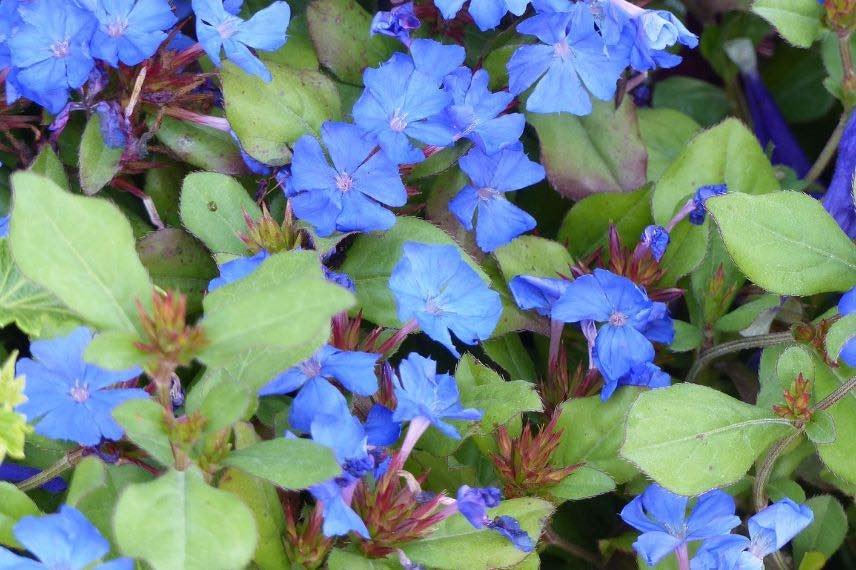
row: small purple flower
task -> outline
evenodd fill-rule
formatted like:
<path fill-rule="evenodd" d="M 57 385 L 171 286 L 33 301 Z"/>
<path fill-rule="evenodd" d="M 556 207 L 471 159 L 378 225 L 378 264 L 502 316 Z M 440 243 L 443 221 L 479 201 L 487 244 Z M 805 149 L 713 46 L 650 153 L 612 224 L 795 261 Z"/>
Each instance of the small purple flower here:
<path fill-rule="evenodd" d="M 92 339 L 92 332 L 83 327 L 79 327 L 66 336 L 32 342 L 30 349 L 34 359 L 23 358 L 16 364 L 16 374 L 26 376 L 25 394 L 29 400 L 15 408 L 36 425 L 35 432 L 48 438 L 73 441 L 85 446 L 95 446 L 103 439 L 114 441 L 122 437 L 125 430 L 112 418 L 112 410 L 126 400 L 149 397 L 144 390 L 111 388 L 115 385 L 132 379 L 141 374 L 140 370 L 109 371 L 85 362 L 82 356 Z"/>
<path fill-rule="evenodd" d="M 501 114 L 508 106 L 514 98 L 513 94 L 503 91 L 492 94 L 488 88 L 489 78 L 487 71 L 481 69 L 473 73 L 468 67 L 460 67 L 445 77 L 443 81 L 444 90 L 452 96 L 452 103 L 435 119 L 447 127 L 454 142 L 464 137 L 468 139 L 487 155 L 491 155 L 504 148 L 514 145 L 522 134 L 525 124 L 525 117 L 520 113 Z"/>
<path fill-rule="evenodd" d="M 266 250 L 262 250 L 252 256 L 248 257 L 240 257 L 227 262 L 219 266 L 220 276 L 211 280 L 208 286 L 208 291 L 210 292 L 248 276 L 264 262 L 270 256 Z"/>
<path fill-rule="evenodd" d="M 600 395 L 603 402 L 608 400 L 617 388 L 623 386 L 640 386 L 652 389 L 667 387 L 671 385 L 671 379 L 670 375 L 664 372 L 656 365 L 650 362 L 639 363 L 633 364 L 627 373 L 616 381 L 606 381 Z"/>
<path fill-rule="evenodd" d="M 397 406 L 393 414 L 393 420 L 398 422 L 411 421 L 419 417 L 428 422 L 447 436 L 454 439 L 460 439 L 460 435 L 455 427 L 443 420 L 476 421 L 481 420 L 482 412 L 472 408 L 464 409 L 461 404 L 457 384 L 451 375 L 437 373 L 435 361 L 412 352 L 399 366 L 399 377 L 394 389 L 397 400 Z"/>
<path fill-rule="evenodd" d="M 355 285 L 352 279 L 346 274 L 333 271 L 322 265 L 322 267 L 325 279 L 330 282 L 338 285 L 352 292 L 355 292 Z"/>
<path fill-rule="evenodd" d="M 167 37 L 166 31 L 178 22 L 168 2 L 164 0 L 98 0 L 90 6 L 99 23 L 90 43 L 93 56 L 107 62 L 115 68 L 120 61 L 126 65 L 136 65 L 153 55 L 159 46 Z"/>
<path fill-rule="evenodd" d="M 701 495 L 689 514 L 686 514 L 688 498 L 672 493 L 656 484 L 651 484 L 643 493 L 635 498 L 621 511 L 620 516 L 626 523 L 643 532 L 632 546 L 649 566 L 654 566 L 667 555 L 693 541 L 703 540 L 727 534 L 731 529 L 740 524 L 740 518 L 734 515 L 735 509 L 734 499 L 724 491 L 714 490 Z"/>
<path fill-rule="evenodd" d="M 519 550 L 523 552 L 530 552 L 534 550 L 534 544 L 531 538 L 520 526 L 519 522 L 511 516 L 503 515 L 496 518 L 487 525 L 489 528 L 498 532 L 504 536 Z"/>
<path fill-rule="evenodd" d="M 458 249 L 450 245 L 432 245 L 406 241 L 402 248 L 403 255 L 392 271 L 389 281 L 389 287 L 395 299 L 398 317 L 403 324 L 414 318 L 422 331 L 436 341 L 441 343 L 456 357 L 461 356 L 452 341 L 451 332 L 463 343 L 471 345 L 490 337 L 498 322 L 502 311 L 502 306 L 499 294 L 490 289 L 474 269 L 465 263 Z"/>
<path fill-rule="evenodd" d="M 227 10 L 222 0 L 193 0 L 192 5 L 196 18 L 196 31 L 199 42 L 213 63 L 219 67 L 221 63 L 220 53 L 222 48 L 230 61 L 248 73 L 259 77 L 268 83 L 271 79 L 270 72 L 251 50 L 274 51 L 286 43 L 286 30 L 291 16 L 289 5 L 282 1 L 276 1 L 256 13 L 247 22 Z"/>
<path fill-rule="evenodd" d="M 456 45 L 444 45 L 432 40 L 418 39 L 412 42 L 409 55 L 397 53 L 379 67 L 366 69 L 363 78 L 366 88 L 353 107 L 354 122 L 368 133 L 394 164 L 418 163 L 424 159 L 423 153 L 412 145 L 411 139 L 436 146 L 447 146 L 452 142 L 447 129 L 441 125 L 428 121 L 447 107 L 451 100 L 451 96 L 439 88 L 443 78 L 463 63 L 465 54 L 464 49 Z"/>
<path fill-rule="evenodd" d="M 554 303 L 560 298 L 571 282 L 567 279 L 557 278 L 549 278 L 521 275 L 513 277 L 508 286 L 517 304 L 521 309 L 528 310 L 533 309 L 542 316 L 550 316 Z"/>
<path fill-rule="evenodd" d="M 334 164 L 329 164 L 317 139 L 310 135 L 304 135 L 295 143 L 287 192 L 296 216 L 312 224 L 320 237 L 325 237 L 337 232 L 388 230 L 395 224 L 396 217 L 387 207 L 403 206 L 407 200 L 406 190 L 401 180 L 398 167 L 381 152 L 376 152 L 375 143 L 370 141 L 359 127 L 345 123 L 325 122 L 321 129 L 321 137 Z"/>
<path fill-rule="evenodd" d="M 93 107 L 99 118 L 99 129 L 105 144 L 110 148 L 118 149 L 126 147 L 128 138 L 127 134 L 131 129 L 130 125 L 117 102 L 113 101 L 101 101 Z"/>
<path fill-rule="evenodd" d="M 458 490 L 456 496 L 456 505 L 459 513 L 467 519 L 474 528 L 479 529 L 483 528 L 492 521 L 487 515 L 487 509 L 497 507 L 500 503 L 502 496 L 501 491 L 496 487 L 474 488 L 467 485 L 462 485 Z"/>
<path fill-rule="evenodd" d="M 854 197 L 854 180 L 856 176 L 856 113 L 851 113 L 844 130 L 838 149 L 838 155 L 832 179 L 827 191 L 822 200 L 822 204 L 838 224 L 851 239 L 856 239 L 856 197 Z"/>
<path fill-rule="evenodd" d="M 471 183 L 465 186 L 449 203 L 449 209 L 467 230 L 472 230 L 474 216 L 476 220 L 476 242 L 483 251 L 491 252 L 535 227 L 536 221 L 532 216 L 506 199 L 504 193 L 525 188 L 543 179 L 546 173 L 541 165 L 528 159 L 519 143 L 491 155 L 487 154 L 478 148 L 474 148 L 459 161 L 460 168 L 468 175 Z"/>
<path fill-rule="evenodd" d="M 468 7 L 468 12 L 477 26 L 482 31 L 490 30 L 497 27 L 506 13 L 510 12 L 517 16 L 521 16 L 526 10 L 530 0 L 470 0 Z M 434 0 L 434 4 L 440 11 L 444 18 L 448 20 L 454 18 L 464 5 L 465 0 Z"/>
<path fill-rule="evenodd" d="M 17 540 L 35 559 L 20 556 L 0 546 L 0 568 L 12 570 L 85 570 L 134 570 L 134 561 L 128 558 L 121 558 L 102 563 L 98 562 L 110 552 L 110 544 L 90 522 L 77 509 L 63 504 L 58 513 L 38 517 L 28 516 L 21 519 L 14 525 L 12 532 Z"/>
<path fill-rule="evenodd" d="M 410 32 L 418 28 L 421 24 L 420 20 L 416 17 L 413 7 L 413 2 L 405 2 L 405 3 L 393 6 L 390 11 L 380 11 L 376 13 L 372 20 L 371 27 L 371 35 L 380 34 L 395 37 L 408 47 L 411 43 Z"/>
<path fill-rule="evenodd" d="M 574 3 L 566 12 L 542 13 L 526 20 L 516 27 L 521 34 L 537 36 L 541 43 L 523 46 L 517 49 L 507 64 L 509 75 L 509 90 L 514 94 L 519 94 L 538 82 L 526 101 L 526 110 L 538 113 L 566 112 L 576 115 L 588 115 L 592 110 L 590 95 L 602 100 L 609 100 L 614 97 L 617 81 L 628 63 L 626 43 L 622 43 L 607 51 L 603 40 L 596 30 L 595 23 L 587 2 Z"/>
<path fill-rule="evenodd" d="M 668 230 L 662 226 L 656 225 L 649 225 L 644 230 L 640 239 L 641 243 L 650 250 L 653 258 L 657 261 L 661 260 L 670 242 L 670 236 Z"/>
<path fill-rule="evenodd" d="M 708 185 L 700 187 L 697 189 L 692 199 L 695 208 L 689 213 L 689 222 L 695 225 L 702 225 L 706 217 L 706 201 L 712 197 L 723 195 L 727 193 L 727 185 L 723 184 L 717 185 Z"/>
<path fill-rule="evenodd" d="M 856 312 L 856 287 L 843 294 L 838 303 L 837 307 L 840 315 L 845 316 Z M 839 358 L 844 362 L 850 366 L 856 367 L 856 336 L 853 336 L 846 342 L 842 348 Z"/>

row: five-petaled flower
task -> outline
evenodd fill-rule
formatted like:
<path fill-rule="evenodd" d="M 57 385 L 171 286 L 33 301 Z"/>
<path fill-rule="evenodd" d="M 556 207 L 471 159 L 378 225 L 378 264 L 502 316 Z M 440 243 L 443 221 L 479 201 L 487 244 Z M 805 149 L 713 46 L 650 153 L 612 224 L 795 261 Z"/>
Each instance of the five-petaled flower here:
<path fill-rule="evenodd" d="M 91 8 L 98 22 L 98 26 L 93 35 L 91 42 L 92 55 L 116 67 L 119 61 L 126 65 L 135 65 L 152 56 L 167 36 L 165 31 L 172 27 L 177 21 L 168 2 L 164 0 L 97 0 Z"/>

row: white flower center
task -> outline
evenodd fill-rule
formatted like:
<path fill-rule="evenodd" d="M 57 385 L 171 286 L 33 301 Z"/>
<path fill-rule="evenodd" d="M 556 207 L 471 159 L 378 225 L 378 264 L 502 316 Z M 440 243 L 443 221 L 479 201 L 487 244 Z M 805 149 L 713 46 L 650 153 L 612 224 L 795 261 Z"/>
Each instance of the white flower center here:
<path fill-rule="evenodd" d="M 237 32 L 242 20 L 233 16 L 228 17 L 216 28 L 222 39 L 226 39 L 232 36 Z"/>
<path fill-rule="evenodd" d="M 496 189 L 489 187 L 483 187 L 478 190 L 477 194 L 479 199 L 483 201 L 488 201 L 493 199 L 497 197 L 499 193 Z"/>
<path fill-rule="evenodd" d="M 609 323 L 614 326 L 624 326 L 629 318 L 626 315 L 620 312 L 616 311 L 610 315 L 609 319 Z"/>
<path fill-rule="evenodd" d="M 52 52 L 56 58 L 63 58 L 67 56 L 70 51 L 70 47 L 69 40 L 62 40 L 54 43 L 51 47 Z"/>
<path fill-rule="evenodd" d="M 128 22 L 116 17 L 113 21 L 108 24 L 107 29 L 107 34 L 110 36 L 115 38 L 124 35 L 125 31 L 126 31 L 128 26 Z"/>
<path fill-rule="evenodd" d="M 564 60 L 568 59 L 572 54 L 572 50 L 567 41 L 563 39 L 563 40 L 554 44 L 554 54 L 558 57 Z"/>
<path fill-rule="evenodd" d="M 70 389 L 69 394 L 74 401 L 79 402 L 83 402 L 89 399 L 89 389 L 87 384 L 81 384 L 79 380 L 76 380 L 74 386 Z"/>
<path fill-rule="evenodd" d="M 336 175 L 335 180 L 336 185 L 339 190 L 344 193 L 348 192 L 353 187 L 354 183 L 353 179 L 350 174 L 345 172 Z"/>
<path fill-rule="evenodd" d="M 405 130 L 407 126 L 407 113 L 403 113 L 398 109 L 396 109 L 392 118 L 389 124 L 391 129 L 396 132 L 401 132 Z"/>

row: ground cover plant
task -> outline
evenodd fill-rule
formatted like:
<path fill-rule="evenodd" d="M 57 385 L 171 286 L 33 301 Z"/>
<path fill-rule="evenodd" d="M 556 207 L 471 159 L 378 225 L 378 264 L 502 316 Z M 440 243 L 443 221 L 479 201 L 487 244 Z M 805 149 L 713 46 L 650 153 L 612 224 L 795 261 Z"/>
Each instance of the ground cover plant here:
<path fill-rule="evenodd" d="M 624 568 L 711 570 L 856 568 L 856 218 L 856 5 L 853 0 L 413 0 L 0 0 L 0 405 L 0 569 L 82 570 Z"/>

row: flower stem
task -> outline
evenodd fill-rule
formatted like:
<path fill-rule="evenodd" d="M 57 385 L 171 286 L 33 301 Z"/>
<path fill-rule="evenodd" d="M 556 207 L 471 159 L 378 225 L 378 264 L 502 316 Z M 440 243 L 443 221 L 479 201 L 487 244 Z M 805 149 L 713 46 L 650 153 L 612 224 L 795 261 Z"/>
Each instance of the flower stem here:
<path fill-rule="evenodd" d="M 581 547 L 567 541 L 562 538 L 550 527 L 546 527 L 543 534 L 544 541 L 548 544 L 557 548 L 569 554 L 574 557 L 587 561 L 595 567 L 600 568 L 604 566 L 601 559 L 596 555 Z"/>
<path fill-rule="evenodd" d="M 701 354 L 688 373 L 686 382 L 694 382 L 700 373 L 709 363 L 718 358 L 727 354 L 753 348 L 761 348 L 783 343 L 794 340 L 793 334 L 789 330 L 788 332 L 760 335 L 728 342 L 718 345 L 711 349 Z"/>
<path fill-rule="evenodd" d="M 821 410 L 826 410 L 845 397 L 856 387 L 856 376 L 851 378 L 837 389 L 828 395 L 813 407 L 812 411 Z"/>
<path fill-rule="evenodd" d="M 558 364 L 558 355 L 563 331 L 565 323 L 559 320 L 551 320 L 550 329 L 550 338 L 549 353 L 548 366 L 551 370 Z"/>
<path fill-rule="evenodd" d="M 776 462 L 779 457 L 788 447 L 792 442 L 802 434 L 802 430 L 796 430 L 788 436 L 776 442 L 771 448 L 765 458 L 760 468 L 756 471 L 753 487 L 753 503 L 756 513 L 767 506 L 767 497 L 765 492 L 766 486 Z"/>
<path fill-rule="evenodd" d="M 678 566 L 680 570 L 689 570 L 690 568 L 688 548 L 688 544 L 684 542 L 675 550 L 675 554 L 678 562 Z"/>
<path fill-rule="evenodd" d="M 85 455 L 86 449 L 81 446 L 65 455 L 53 465 L 33 476 L 24 480 L 17 484 L 18 489 L 25 492 L 38 488 L 68 470 L 73 468 L 82 460 Z"/>
<path fill-rule="evenodd" d="M 389 468 L 390 471 L 395 472 L 402 469 L 419 438 L 423 435 L 430 425 L 430 420 L 422 416 L 417 416 L 411 420 L 401 448 L 398 454 L 396 454 Z"/>
<path fill-rule="evenodd" d="M 826 168 L 836 152 L 847 122 L 849 114 L 846 112 L 841 115 L 839 122 L 816 160 L 806 175 L 804 180 L 807 184 L 816 181 Z"/>

